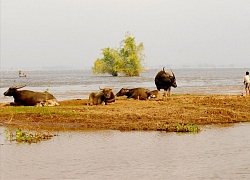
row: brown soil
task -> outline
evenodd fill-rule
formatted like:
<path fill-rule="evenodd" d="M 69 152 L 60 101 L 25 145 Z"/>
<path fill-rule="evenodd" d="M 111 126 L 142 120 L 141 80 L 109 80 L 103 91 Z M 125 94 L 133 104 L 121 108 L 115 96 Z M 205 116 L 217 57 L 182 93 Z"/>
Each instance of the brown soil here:
<path fill-rule="evenodd" d="M 178 124 L 192 124 L 201 125 L 227 123 L 250 122 L 250 97 L 238 95 L 174 95 L 163 101 L 156 101 L 150 100 L 144 101 L 122 98 L 118 98 L 114 104 L 93 106 L 86 106 L 87 100 L 69 100 L 59 102 L 61 106 L 53 107 L 12 107 L 2 104 L 0 108 L 0 125 L 6 126 L 11 125 L 41 128 L 77 129 L 81 130 L 92 129 L 131 130 L 166 130 L 167 127 Z"/>

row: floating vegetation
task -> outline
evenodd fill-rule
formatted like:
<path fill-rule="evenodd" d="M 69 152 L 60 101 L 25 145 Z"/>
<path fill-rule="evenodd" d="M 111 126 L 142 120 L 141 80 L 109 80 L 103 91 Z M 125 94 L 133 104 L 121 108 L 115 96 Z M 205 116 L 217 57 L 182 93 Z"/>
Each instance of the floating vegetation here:
<path fill-rule="evenodd" d="M 40 131 L 37 131 L 33 133 L 24 131 L 22 128 L 19 128 L 15 131 L 14 131 L 11 129 L 5 129 L 4 131 L 6 135 L 6 140 L 11 141 L 22 142 L 26 142 L 32 144 L 30 143 L 35 143 L 39 142 L 43 140 L 48 140 L 55 136 L 57 136 L 56 135 L 48 133 L 49 132 L 45 133 Z"/>
<path fill-rule="evenodd" d="M 201 130 L 200 129 L 197 125 L 193 124 L 183 124 L 185 123 L 180 124 L 172 125 L 160 122 L 157 123 L 158 129 L 158 130 L 162 131 L 173 132 L 182 132 L 186 133 L 187 132 L 197 133 Z"/>
<path fill-rule="evenodd" d="M 176 131 L 174 132 L 191 132 L 196 133 L 200 131 L 200 129 L 197 125 L 193 124 L 177 124 L 176 127 Z"/>

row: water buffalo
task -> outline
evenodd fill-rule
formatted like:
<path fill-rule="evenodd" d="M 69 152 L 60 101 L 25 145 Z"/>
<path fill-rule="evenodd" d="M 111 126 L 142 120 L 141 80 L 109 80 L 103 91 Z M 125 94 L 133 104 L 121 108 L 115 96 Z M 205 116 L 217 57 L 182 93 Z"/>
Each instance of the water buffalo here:
<path fill-rule="evenodd" d="M 13 86 L 11 87 L 5 92 L 4 93 L 5 96 L 13 96 L 14 98 L 14 102 L 13 102 L 9 105 L 16 106 L 22 106 L 20 105 L 27 106 L 55 106 L 59 105 L 59 104 L 57 100 L 53 95 L 48 92 L 36 92 L 28 90 L 18 90 L 20 91 L 16 90 L 22 88 L 27 85 L 24 85 L 20 86 Z"/>
<path fill-rule="evenodd" d="M 131 89 L 123 88 L 115 95 L 118 96 L 124 96 L 124 95 L 128 97 L 126 98 L 131 98 L 141 100 L 146 100 L 148 99 L 150 90 L 143 88 L 135 88 Z"/>
<path fill-rule="evenodd" d="M 98 105 L 103 103 L 104 102 L 106 106 L 109 103 L 115 102 L 115 96 L 112 90 L 112 88 L 104 88 L 102 89 L 100 88 L 101 91 L 99 92 L 92 92 L 89 96 L 89 101 L 88 105 Z"/>
<path fill-rule="evenodd" d="M 148 94 L 148 99 L 158 100 L 162 100 L 163 98 L 163 96 L 161 92 L 157 90 L 153 90 L 151 91 L 150 91 L 146 94 Z"/>
<path fill-rule="evenodd" d="M 171 69 L 172 75 L 168 72 L 165 71 L 164 68 L 162 68 L 164 69 L 159 72 L 158 72 L 155 78 L 155 84 L 157 88 L 157 90 L 164 89 L 164 96 L 167 97 L 165 96 L 170 96 L 171 87 L 177 88 L 175 87 L 177 87 L 176 80 L 175 76 L 172 70 Z"/>

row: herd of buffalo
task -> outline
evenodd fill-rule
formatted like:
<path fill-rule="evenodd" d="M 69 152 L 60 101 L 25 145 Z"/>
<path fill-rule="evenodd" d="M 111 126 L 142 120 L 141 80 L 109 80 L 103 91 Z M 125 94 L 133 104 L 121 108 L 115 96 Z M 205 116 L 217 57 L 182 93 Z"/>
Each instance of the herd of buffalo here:
<path fill-rule="evenodd" d="M 175 76 L 171 69 L 172 74 L 164 70 L 164 67 L 163 70 L 159 71 L 155 78 L 155 84 L 158 90 L 153 90 L 151 91 L 147 89 L 143 88 L 135 88 L 131 89 L 123 88 L 115 95 L 114 94 L 111 88 L 104 88 L 97 92 L 92 92 L 89 96 L 89 101 L 88 105 L 97 105 L 105 103 L 105 105 L 115 102 L 115 96 L 128 96 L 126 97 L 141 100 L 146 100 L 152 98 L 161 99 L 164 97 L 159 90 L 164 89 L 164 96 L 170 96 L 171 87 L 177 87 Z M 13 86 L 8 89 L 4 94 L 6 96 L 13 96 L 14 100 L 10 105 L 15 106 L 55 106 L 59 105 L 58 101 L 53 95 L 48 92 L 36 92 L 28 90 L 17 90 L 24 87 L 25 85 L 20 86 Z"/>

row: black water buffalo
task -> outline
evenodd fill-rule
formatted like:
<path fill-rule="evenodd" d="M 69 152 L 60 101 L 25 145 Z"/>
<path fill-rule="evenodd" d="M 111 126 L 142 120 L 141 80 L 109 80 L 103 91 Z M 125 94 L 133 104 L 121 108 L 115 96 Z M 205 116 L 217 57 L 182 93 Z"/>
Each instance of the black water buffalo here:
<path fill-rule="evenodd" d="M 123 88 L 115 95 L 118 96 L 124 96 L 124 95 L 128 97 L 126 98 L 131 98 L 141 100 L 146 100 L 148 99 L 150 90 L 143 88 L 135 88 L 131 89 Z"/>
<path fill-rule="evenodd" d="M 53 95 L 48 92 L 36 92 L 28 90 L 22 90 L 18 91 L 17 89 L 23 88 L 26 85 L 21 85 L 23 86 L 13 86 L 11 87 L 5 92 L 4 93 L 5 96 L 13 96 L 14 98 L 14 102 L 13 102 L 9 105 L 18 106 L 22 106 L 20 105 L 27 106 L 55 106 L 59 105 L 59 104 L 57 100 Z"/>
<path fill-rule="evenodd" d="M 112 90 L 112 88 L 104 88 L 102 89 L 100 88 L 101 91 L 99 92 L 92 92 L 89 96 L 89 101 L 88 105 L 98 105 L 103 103 L 104 102 L 106 106 L 109 103 L 115 102 L 115 96 Z"/>
<path fill-rule="evenodd" d="M 164 69 L 159 72 L 158 72 L 155 78 L 155 84 L 157 88 L 157 90 L 164 89 L 164 96 L 167 97 L 165 96 L 170 96 L 171 87 L 177 88 L 176 79 L 174 74 L 171 69 L 172 74 L 169 74 L 171 73 L 165 71 L 164 68 L 162 68 Z"/>

